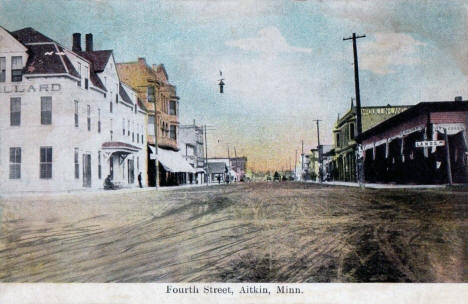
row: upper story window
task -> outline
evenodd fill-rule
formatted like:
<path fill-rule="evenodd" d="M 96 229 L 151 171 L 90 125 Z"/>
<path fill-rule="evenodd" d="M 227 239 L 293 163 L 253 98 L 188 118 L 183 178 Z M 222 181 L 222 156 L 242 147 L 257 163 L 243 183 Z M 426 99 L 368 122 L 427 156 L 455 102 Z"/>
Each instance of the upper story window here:
<path fill-rule="evenodd" d="M 91 129 L 91 110 L 90 105 L 87 105 L 87 128 L 89 132 Z"/>
<path fill-rule="evenodd" d="M 130 136 L 130 120 L 128 120 L 128 126 L 127 133 L 128 131 L 128 136 Z"/>
<path fill-rule="evenodd" d="M 354 123 L 351 123 L 349 126 L 349 137 L 350 139 L 354 139 L 355 137 L 355 128 Z"/>
<path fill-rule="evenodd" d="M 43 125 L 47 125 L 51 124 L 52 120 L 52 97 L 48 96 L 44 97 L 41 97 L 41 124 Z"/>
<path fill-rule="evenodd" d="M 21 98 L 17 97 L 12 97 L 14 98 L 10 98 L 10 125 L 13 126 L 19 126 L 21 122 Z"/>
<path fill-rule="evenodd" d="M 6 57 L 0 57 L 0 82 L 5 82 L 6 80 Z"/>
<path fill-rule="evenodd" d="M 89 81 L 88 76 L 89 73 L 88 68 L 86 65 L 84 68 L 84 81 L 85 89 L 88 89 L 89 85 Z"/>
<path fill-rule="evenodd" d="M 21 56 L 14 56 L 12 57 L 11 70 L 11 81 L 14 82 L 21 82 L 22 80 L 22 71 L 23 67 L 22 58 Z"/>
<path fill-rule="evenodd" d="M 101 111 L 99 107 L 98 110 L 98 133 L 101 133 Z"/>
<path fill-rule="evenodd" d="M 122 121 L 122 134 L 125 135 L 125 118 L 123 118 Z"/>
<path fill-rule="evenodd" d="M 74 116 L 74 121 L 75 127 L 79 127 L 79 119 L 78 112 L 79 114 L 78 109 L 78 102 L 76 99 L 74 102 L 75 109 Z"/>
<path fill-rule="evenodd" d="M 111 114 L 113 111 L 113 105 L 111 100 L 110 105 L 110 107 L 109 110 Z"/>
<path fill-rule="evenodd" d="M 113 138 L 113 121 L 114 120 L 110 119 L 110 139 L 112 142 Z"/>
<path fill-rule="evenodd" d="M 147 101 L 149 102 L 153 102 L 155 101 L 154 88 L 153 86 L 148 86 L 147 89 Z"/>
<path fill-rule="evenodd" d="M 78 72 L 80 76 L 80 80 L 77 82 L 77 86 L 81 87 L 81 85 L 82 71 L 81 64 L 82 63 L 78 62 Z"/>
<path fill-rule="evenodd" d="M 336 133 L 336 139 L 335 137 L 336 141 L 336 146 L 338 147 L 342 146 L 340 144 L 340 134 L 338 133 Z"/>
<path fill-rule="evenodd" d="M 177 115 L 177 105 L 176 101 L 170 101 L 170 105 L 169 112 L 170 115 Z"/>

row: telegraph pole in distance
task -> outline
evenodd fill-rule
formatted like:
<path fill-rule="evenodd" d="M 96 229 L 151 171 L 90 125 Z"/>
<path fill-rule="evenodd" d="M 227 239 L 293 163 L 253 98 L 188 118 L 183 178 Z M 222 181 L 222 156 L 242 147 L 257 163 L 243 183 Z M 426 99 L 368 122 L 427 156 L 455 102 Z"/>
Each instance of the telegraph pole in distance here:
<path fill-rule="evenodd" d="M 362 38 L 366 37 L 366 35 L 357 36 L 354 32 L 351 37 L 343 38 L 343 40 L 353 40 L 354 67 L 355 81 L 356 113 L 357 135 L 357 141 L 356 139 L 357 146 L 357 150 L 360 151 L 360 136 L 362 132 L 361 109 L 360 91 L 359 82 L 359 73 L 358 62 L 357 45 L 356 40 Z M 362 157 L 359 155 L 356 156 L 357 172 L 357 180 L 360 185 L 362 185 L 364 174 L 363 170 Z"/>

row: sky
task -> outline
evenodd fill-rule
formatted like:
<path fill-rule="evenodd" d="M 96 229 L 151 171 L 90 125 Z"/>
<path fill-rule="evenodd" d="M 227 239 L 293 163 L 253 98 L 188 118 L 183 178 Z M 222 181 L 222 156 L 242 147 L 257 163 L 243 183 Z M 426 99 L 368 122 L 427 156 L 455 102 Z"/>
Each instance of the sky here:
<path fill-rule="evenodd" d="M 332 128 L 338 116 L 347 111 L 354 96 L 354 77 L 352 43 L 342 39 L 356 33 L 367 37 L 358 40 L 361 98 L 362 106 L 415 104 L 422 101 L 452 100 L 456 96 L 467 96 L 468 52 L 467 22 L 468 0 L 256 0 L 0 0 L 0 25 L 11 31 L 26 27 L 32 27 L 67 47 L 71 47 L 72 32 L 93 33 L 95 49 L 113 49 L 117 62 L 135 61 L 139 57 L 145 57 L 148 63 L 164 64 L 172 84 L 176 85 L 180 103 L 180 120 L 182 124 L 208 124 L 208 156 L 227 157 L 228 153 L 247 156 L 249 168 L 256 170 L 279 170 L 294 167 L 295 155 L 301 153 L 301 140 L 308 147 L 318 144 L 315 119 L 320 119 L 320 140 L 322 144 L 332 144 Z M 220 69 L 226 84 L 224 94 L 219 93 L 218 83 Z"/>

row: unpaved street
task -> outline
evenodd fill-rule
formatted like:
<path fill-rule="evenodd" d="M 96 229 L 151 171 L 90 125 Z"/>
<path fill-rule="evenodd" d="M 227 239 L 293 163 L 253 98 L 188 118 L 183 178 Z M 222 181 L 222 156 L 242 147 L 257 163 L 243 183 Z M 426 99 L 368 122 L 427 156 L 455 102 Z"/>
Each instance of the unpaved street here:
<path fill-rule="evenodd" d="M 388 282 L 466 282 L 467 229 L 467 193 L 442 190 L 365 190 L 341 187 L 330 187 L 296 183 L 253 183 L 247 184 L 198 188 L 159 192 L 151 191 L 128 193 L 109 192 L 75 194 L 20 198 L 4 198 L 0 200 L 1 229 L 0 234 L 0 282 L 186 282 L 201 281 L 242 282 Z"/>

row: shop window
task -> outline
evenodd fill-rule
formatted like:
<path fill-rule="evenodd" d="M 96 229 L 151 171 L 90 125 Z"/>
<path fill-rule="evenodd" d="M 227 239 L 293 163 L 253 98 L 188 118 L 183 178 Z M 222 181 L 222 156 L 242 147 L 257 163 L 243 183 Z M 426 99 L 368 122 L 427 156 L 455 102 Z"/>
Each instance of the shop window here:
<path fill-rule="evenodd" d="M 52 147 L 40 147 L 40 178 L 43 179 L 48 179 L 52 178 Z"/>
<path fill-rule="evenodd" d="M 6 80 L 6 57 L 0 57 L 0 82 L 5 82 Z"/>
<path fill-rule="evenodd" d="M 9 174 L 9 178 L 12 179 L 20 179 L 21 177 L 21 148 L 19 147 L 14 147 L 10 148 L 10 157 Z"/>
<path fill-rule="evenodd" d="M 79 179 L 79 148 L 74 148 L 74 175 L 75 179 Z"/>

